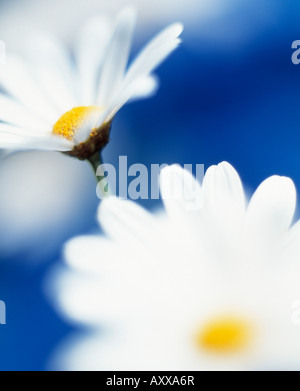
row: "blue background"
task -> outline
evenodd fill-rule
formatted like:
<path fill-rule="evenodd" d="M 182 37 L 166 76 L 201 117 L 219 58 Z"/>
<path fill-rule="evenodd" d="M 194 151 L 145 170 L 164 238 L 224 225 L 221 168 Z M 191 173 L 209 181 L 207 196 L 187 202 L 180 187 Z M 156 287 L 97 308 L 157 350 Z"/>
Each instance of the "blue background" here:
<path fill-rule="evenodd" d="M 104 152 L 104 161 L 118 165 L 118 155 L 128 155 L 128 164 L 139 162 L 148 165 L 155 163 L 203 163 L 207 167 L 225 160 L 233 164 L 250 190 L 254 190 L 263 179 L 274 174 L 290 176 L 300 190 L 300 130 L 299 119 L 300 97 L 300 67 L 291 63 L 291 43 L 300 37 L 300 4 L 296 1 L 261 1 L 246 1 L 216 23 L 205 27 L 214 31 L 214 39 L 208 39 L 204 29 L 199 28 L 196 22 L 186 25 L 181 47 L 157 70 L 162 85 L 154 98 L 133 103 L 123 108 L 114 121 L 112 131 L 112 140 Z M 62 245 L 66 237 L 62 237 L 58 247 L 46 252 L 44 262 L 31 264 L 32 253 L 28 251 L 17 254 L 9 259 L 5 258 L 0 264 L 0 297 L 7 304 L 7 326 L 0 325 L 0 370 L 42 370 L 46 368 L 49 356 L 58 344 L 73 329 L 59 318 L 52 308 L 42 289 L 42 285 L 49 271 L 55 263 L 60 262 Z M 71 234 L 80 234 L 96 227 L 95 215 L 98 202 L 95 196 L 94 203 L 90 204 L 88 213 L 83 209 L 78 215 L 81 222 Z M 153 207 L 153 202 L 144 200 L 143 205 L 148 208 Z M 265 17 L 261 15 L 264 5 L 268 5 Z M 234 44 L 227 36 L 238 38 Z"/>

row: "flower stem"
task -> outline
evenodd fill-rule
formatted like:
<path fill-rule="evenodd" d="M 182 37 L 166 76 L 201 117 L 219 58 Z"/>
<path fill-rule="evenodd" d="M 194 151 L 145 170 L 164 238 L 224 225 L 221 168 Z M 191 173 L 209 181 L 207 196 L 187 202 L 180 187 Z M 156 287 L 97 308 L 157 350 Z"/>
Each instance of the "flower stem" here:
<path fill-rule="evenodd" d="M 91 165 L 92 168 L 97 182 L 98 183 L 102 193 L 102 196 L 105 197 L 109 196 L 109 192 L 107 180 L 106 182 L 105 177 L 102 166 L 102 160 L 101 156 L 99 152 L 96 152 L 95 154 L 91 156 L 88 160 Z"/>

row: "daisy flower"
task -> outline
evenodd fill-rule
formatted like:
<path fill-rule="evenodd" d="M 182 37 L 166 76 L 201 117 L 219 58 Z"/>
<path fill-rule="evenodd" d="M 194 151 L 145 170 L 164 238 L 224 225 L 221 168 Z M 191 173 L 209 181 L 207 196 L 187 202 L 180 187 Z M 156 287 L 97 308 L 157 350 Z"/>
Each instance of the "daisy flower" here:
<path fill-rule="evenodd" d="M 60 43 L 46 36 L 39 36 L 29 43 L 25 58 L 9 54 L 6 65 L 0 67 L 0 85 L 4 91 L 0 94 L 0 148 L 8 148 L 14 150 L 32 149 L 61 151 L 81 159 L 88 159 L 103 148 L 108 143 L 111 121 L 119 109 L 129 100 L 150 96 L 155 90 L 158 84 L 152 72 L 177 46 L 180 41 L 178 37 L 183 29 L 180 23 L 170 25 L 152 39 L 136 58 L 128 68 L 127 66 L 135 20 L 135 11 L 128 8 L 120 13 L 115 23 L 103 17 L 98 17 L 91 20 L 82 29 L 74 48 L 73 59 L 67 51 Z"/>
<path fill-rule="evenodd" d="M 56 297 L 56 305 L 63 316 L 84 326 L 86 331 L 73 337 L 62 346 L 56 357 L 56 367 L 68 370 L 240 370 L 267 369 L 300 369 L 300 330 L 295 321 L 297 315 L 295 306 L 300 297 L 300 221 L 292 225 L 296 201 L 296 192 L 293 182 L 287 177 L 272 176 L 263 182 L 248 201 L 238 174 L 229 163 L 224 162 L 208 169 L 201 184 L 196 181 L 190 173 L 175 165 L 161 171 L 161 192 L 165 207 L 163 213 L 149 213 L 132 201 L 109 197 L 100 203 L 98 218 L 105 235 L 81 236 L 68 242 L 64 251 L 67 267 L 55 274 L 51 288 Z"/>
<path fill-rule="evenodd" d="M 0 200 L 0 251 L 2 261 L 17 257 L 25 261 L 36 263 L 42 262 L 51 258 L 65 241 L 70 238 L 90 227 L 90 222 L 94 217 L 97 201 L 94 190 L 94 179 L 82 162 L 76 159 L 66 159 L 63 154 L 50 152 L 46 153 L 39 151 L 31 151 L 11 155 L 2 161 L 0 165 L 0 181 L 1 185 Z M 54 193 L 53 189 L 58 189 Z"/>

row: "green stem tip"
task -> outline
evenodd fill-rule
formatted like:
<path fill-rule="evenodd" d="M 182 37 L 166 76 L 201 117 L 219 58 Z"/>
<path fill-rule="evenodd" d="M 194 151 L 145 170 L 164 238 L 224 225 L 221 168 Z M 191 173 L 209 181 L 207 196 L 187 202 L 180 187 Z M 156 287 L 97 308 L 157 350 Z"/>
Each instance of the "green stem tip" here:
<path fill-rule="evenodd" d="M 99 152 L 96 152 L 95 154 L 91 156 L 88 160 L 93 170 L 98 186 L 101 190 L 102 196 L 105 197 L 109 196 L 109 188 L 108 183 L 105 177 L 102 165 L 103 164 L 101 156 Z"/>

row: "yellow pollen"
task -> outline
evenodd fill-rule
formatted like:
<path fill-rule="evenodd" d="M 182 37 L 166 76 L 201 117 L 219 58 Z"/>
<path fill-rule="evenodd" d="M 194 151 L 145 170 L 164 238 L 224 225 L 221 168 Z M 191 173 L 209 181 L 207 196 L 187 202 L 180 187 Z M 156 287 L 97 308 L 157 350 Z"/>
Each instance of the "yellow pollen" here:
<path fill-rule="evenodd" d="M 242 319 L 229 316 L 230 317 L 221 317 L 212 320 L 203 326 L 196 335 L 196 342 L 198 347 L 212 353 L 219 353 L 224 354 L 237 353 L 246 349 L 251 339 L 251 325 L 246 321 Z"/>
<path fill-rule="evenodd" d="M 72 141 L 77 130 L 82 126 L 89 116 L 95 113 L 103 111 L 102 109 L 96 106 L 79 106 L 81 107 L 76 107 L 62 115 L 53 127 L 52 133 L 56 135 L 61 136 L 65 138 L 70 141 Z"/>

